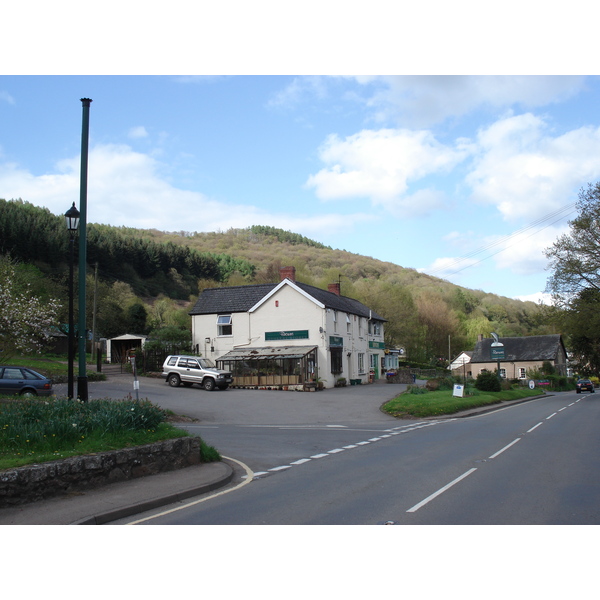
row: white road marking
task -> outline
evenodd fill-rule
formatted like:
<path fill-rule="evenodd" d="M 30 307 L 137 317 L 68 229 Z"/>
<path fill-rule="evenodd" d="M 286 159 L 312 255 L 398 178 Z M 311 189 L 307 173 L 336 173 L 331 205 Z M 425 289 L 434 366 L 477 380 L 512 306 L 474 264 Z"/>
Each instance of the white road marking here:
<path fill-rule="evenodd" d="M 291 468 L 291 465 L 282 465 L 284 466 L 280 466 L 272 468 L 267 471 L 271 472 L 275 472 L 288 469 Z"/>
<path fill-rule="evenodd" d="M 336 449 L 335 449 L 328 451 L 328 454 L 335 454 L 341 452 L 345 451 L 344 450 L 343 448 L 338 448 Z"/>
<path fill-rule="evenodd" d="M 311 459 L 309 458 L 302 458 L 304 459 L 300 459 L 289 464 L 294 465 L 298 465 L 306 463 L 306 462 L 310 462 Z"/>
<path fill-rule="evenodd" d="M 422 501 L 411 508 L 406 512 L 415 512 L 428 503 L 440 495 L 475 471 L 477 470 L 477 468 L 473 468 L 468 471 L 445 486 L 441 488 L 433 494 L 429 496 Z"/>
<path fill-rule="evenodd" d="M 555 413 L 557 412 L 553 413 L 547 417 L 546 416 L 546 420 L 549 420 L 550 419 L 558 413 Z"/>
<path fill-rule="evenodd" d="M 534 426 L 527 431 L 527 433 L 529 433 L 531 432 L 541 425 L 542 425 L 542 422 L 540 422 Z"/>
<path fill-rule="evenodd" d="M 321 454 L 318 454 L 310 457 L 313 459 L 317 459 L 329 456 L 329 454 L 325 453 Z"/>
<path fill-rule="evenodd" d="M 233 491 L 237 490 L 251 482 L 254 476 L 258 475 L 260 473 L 253 473 L 249 467 L 240 461 L 235 459 L 223 456 L 223 458 L 234 462 L 241 466 L 245 470 L 246 474 L 240 484 L 228 489 L 210 495 L 195 501 L 187 503 L 181 506 L 176 507 L 169 510 L 163 511 L 154 515 L 133 521 L 128 523 L 128 525 L 135 525 L 147 521 L 191 507 L 216 497 L 224 495 Z"/>
<path fill-rule="evenodd" d="M 522 438 L 518 438 L 494 454 L 489 457 L 489 459 L 492 459 L 496 457 L 502 453 L 513 445 L 517 443 Z"/>

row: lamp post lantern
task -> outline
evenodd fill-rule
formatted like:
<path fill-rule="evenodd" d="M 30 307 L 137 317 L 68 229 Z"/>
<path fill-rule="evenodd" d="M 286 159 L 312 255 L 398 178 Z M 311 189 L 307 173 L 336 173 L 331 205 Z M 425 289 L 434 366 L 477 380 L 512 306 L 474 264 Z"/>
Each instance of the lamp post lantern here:
<path fill-rule="evenodd" d="M 74 353 L 74 293 L 73 289 L 74 269 L 74 244 L 75 234 L 79 226 L 79 220 L 80 214 L 73 201 L 72 207 L 65 213 L 66 226 L 70 236 L 69 282 L 69 304 L 68 345 L 68 390 L 67 394 L 69 399 L 73 399 L 74 383 L 73 369 Z"/>

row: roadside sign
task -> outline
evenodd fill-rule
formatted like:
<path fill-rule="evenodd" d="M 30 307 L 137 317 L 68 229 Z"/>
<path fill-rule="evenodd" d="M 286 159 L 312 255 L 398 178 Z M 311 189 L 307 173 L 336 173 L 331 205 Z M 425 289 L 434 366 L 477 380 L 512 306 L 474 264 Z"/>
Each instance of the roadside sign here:
<path fill-rule="evenodd" d="M 453 390 L 453 397 L 464 397 L 464 387 L 463 385 L 455 384 Z"/>
<path fill-rule="evenodd" d="M 505 359 L 505 355 L 504 346 L 502 345 L 496 346 L 495 347 L 493 343 L 490 348 L 491 352 L 491 360 L 498 361 L 502 361 Z"/>

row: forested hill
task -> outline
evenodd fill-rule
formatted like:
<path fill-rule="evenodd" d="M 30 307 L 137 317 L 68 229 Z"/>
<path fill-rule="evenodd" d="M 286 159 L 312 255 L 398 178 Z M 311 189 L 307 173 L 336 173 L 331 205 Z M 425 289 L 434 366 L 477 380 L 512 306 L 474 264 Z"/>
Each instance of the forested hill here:
<path fill-rule="evenodd" d="M 155 241 L 146 231 L 129 228 L 92 224 L 87 225 L 87 262 L 92 268 L 97 265 L 101 278 L 107 281 L 122 281 L 129 284 L 139 296 L 156 296 L 163 294 L 169 297 L 188 300 L 189 296 L 198 293 L 198 280 L 205 279 L 223 282 L 235 271 L 251 277 L 255 268 L 245 260 L 236 260 L 227 254 L 203 252 L 181 244 L 168 241 Z M 19 200 L 10 202 L 0 199 L 0 254 L 9 254 L 15 259 L 38 266 L 42 271 L 50 274 L 62 272 L 68 260 L 69 239 L 63 216 L 55 216 L 47 210 Z M 76 242 L 75 251 L 79 250 Z"/>
<path fill-rule="evenodd" d="M 340 281 L 342 295 L 356 298 L 387 318 L 386 338 L 387 344 L 405 347 L 414 358 L 429 360 L 435 357 L 448 357 L 450 339 L 452 356 L 472 348 L 478 335 L 497 331 L 502 337 L 554 333 L 543 308 L 531 302 L 523 302 L 456 286 L 448 282 L 390 263 L 332 248 L 294 233 L 267 226 L 258 226 L 213 233 L 167 232 L 88 224 L 88 264 L 91 270 L 97 265 L 100 279 L 110 282 L 121 281 L 130 285 L 136 295 L 146 303 L 159 296 L 188 301 L 206 287 L 279 281 L 280 266 L 295 266 L 298 281 L 324 288 L 330 283 Z M 9 254 L 15 259 L 32 264 L 51 276 L 64 276 L 68 259 L 68 238 L 63 217 L 23 201 L 0 200 L 0 254 Z"/>
<path fill-rule="evenodd" d="M 386 341 L 390 346 L 404 346 L 413 358 L 428 361 L 437 356 L 445 358 L 465 350 L 472 350 L 479 334 L 489 335 L 493 330 L 502 336 L 517 336 L 559 333 L 550 322 L 546 308 L 531 302 L 524 302 L 476 290 L 462 288 L 451 283 L 395 264 L 333 248 L 296 234 L 271 227 L 253 226 L 249 228 L 207 233 L 146 231 L 147 235 L 157 242 L 180 244 L 203 252 L 228 254 L 238 260 L 246 260 L 255 267 L 254 275 L 232 273 L 226 282 L 230 285 L 279 281 L 280 266 L 295 266 L 297 280 L 325 289 L 329 283 L 340 282 L 342 294 L 359 300 L 387 318 Z M 210 282 L 201 282 L 202 288 Z"/>

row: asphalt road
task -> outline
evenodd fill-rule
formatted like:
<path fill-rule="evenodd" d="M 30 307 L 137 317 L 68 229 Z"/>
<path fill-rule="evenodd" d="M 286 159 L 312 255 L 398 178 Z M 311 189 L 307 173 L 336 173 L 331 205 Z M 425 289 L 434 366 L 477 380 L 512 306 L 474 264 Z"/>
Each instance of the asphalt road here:
<path fill-rule="evenodd" d="M 195 388 L 173 390 L 160 381 L 141 384 L 148 397 L 162 406 L 201 420 L 186 426 L 226 455 L 241 461 L 253 471 L 253 479 L 228 494 L 138 517 L 135 521 L 151 524 L 580 524 L 600 524 L 600 442 L 596 429 L 600 412 L 600 394 L 562 393 L 477 416 L 444 420 L 398 421 L 380 412 L 379 405 L 399 390 L 384 384 L 313 393 L 228 390 L 208 393 Z M 116 381 L 96 386 L 94 393 L 123 384 Z"/>

